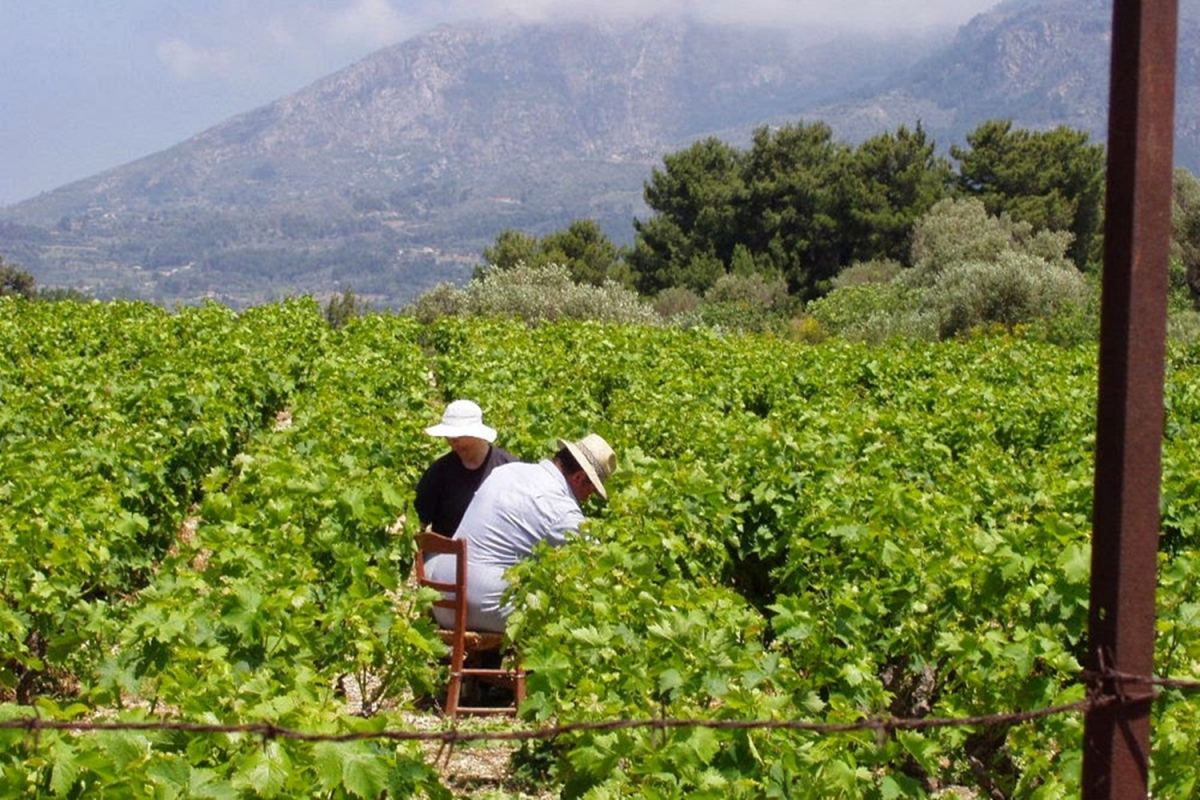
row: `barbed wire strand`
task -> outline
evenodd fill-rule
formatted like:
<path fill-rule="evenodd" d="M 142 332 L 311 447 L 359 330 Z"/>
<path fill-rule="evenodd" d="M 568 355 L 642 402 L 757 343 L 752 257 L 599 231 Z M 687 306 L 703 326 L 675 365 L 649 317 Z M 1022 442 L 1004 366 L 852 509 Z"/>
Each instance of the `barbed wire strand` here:
<path fill-rule="evenodd" d="M 1109 670 L 1103 673 L 1084 673 L 1085 678 L 1092 680 L 1102 680 L 1107 677 L 1122 683 L 1133 683 L 1168 689 L 1176 689 L 1186 691 L 1200 691 L 1200 681 L 1189 679 L 1160 678 L 1135 675 Z"/>
<path fill-rule="evenodd" d="M 924 730 L 936 728 L 1013 726 L 1057 715 L 1108 706 L 1143 703 L 1158 696 L 1154 691 L 1137 695 L 1100 693 L 1100 680 L 1107 680 L 1189 691 L 1200 691 L 1200 681 L 1131 675 L 1110 671 L 1082 674 L 1091 688 L 1087 697 L 1078 701 L 1018 712 L 960 717 L 926 717 L 918 718 L 868 717 L 851 722 L 834 723 L 799 720 L 739 720 L 662 718 L 609 720 L 568 723 L 525 730 L 463 731 L 453 721 L 450 728 L 434 731 L 388 729 L 334 733 L 307 732 L 264 722 L 232 725 L 181 721 L 93 721 L 44 719 L 40 714 L 0 721 L 0 730 L 23 730 L 35 737 L 47 730 L 84 732 L 101 731 L 163 731 L 201 734 L 256 735 L 264 738 L 337 743 L 372 740 L 441 742 L 443 746 L 476 741 L 521 741 L 551 739 L 570 734 L 639 729 L 703 728 L 725 730 L 790 730 L 826 734 L 849 733 L 869 731 L 881 736 L 904 730 Z"/>
<path fill-rule="evenodd" d="M 1085 700 L 1025 712 L 958 718 L 868 718 L 846 723 L 826 723 L 798 720 L 727 720 L 658 718 L 611 720 L 572 723 L 526 730 L 492 731 L 464 731 L 454 727 L 438 731 L 426 731 L 387 729 L 329 734 L 306 732 L 264 722 L 233 725 L 197 723 L 179 721 L 103 722 L 53 720 L 32 716 L 0 722 L 0 729 L 22 729 L 32 733 L 45 730 L 84 731 L 165 731 L 204 734 L 247 734 L 314 742 L 346 742 L 373 739 L 469 742 L 483 740 L 507 740 L 514 741 L 550 738 L 580 732 L 604 732 L 632 729 L 662 729 L 690 727 L 720 729 L 784 729 L 826 734 L 869 731 L 884 732 L 942 727 L 958 727 L 1012 725 L 1072 711 L 1084 711 L 1091 707 L 1117 702 L 1117 697 L 1108 697 L 1097 701 Z"/>

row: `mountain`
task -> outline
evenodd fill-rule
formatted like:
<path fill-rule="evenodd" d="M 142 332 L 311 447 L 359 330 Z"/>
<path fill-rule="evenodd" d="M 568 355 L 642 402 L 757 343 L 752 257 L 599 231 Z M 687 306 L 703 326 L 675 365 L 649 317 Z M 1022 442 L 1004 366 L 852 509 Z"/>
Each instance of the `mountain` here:
<path fill-rule="evenodd" d="M 847 142 L 919 121 L 945 149 L 986 119 L 1009 118 L 1027 128 L 1069 124 L 1104 139 L 1111 4 L 1100 0 L 1012 0 L 944 35 L 885 39 L 827 39 L 780 30 L 709 26 L 669 17 L 630 23 L 480 24 L 440 28 L 383 50 L 280 100 L 222 123 L 170 149 L 0 210 L 0 253 L 48 285 L 71 285 L 102 296 L 124 295 L 171 304 L 213 297 L 237 307 L 296 293 L 353 290 L 378 306 L 399 306 L 438 282 L 465 280 L 486 246 L 506 227 L 543 235 L 576 218 L 595 218 L 618 243 L 632 241 L 632 219 L 649 214 L 641 199 L 642 184 L 664 156 L 710 134 L 742 146 L 758 125 L 823 119 Z M 1181 22 L 1180 162 L 1193 168 L 1200 145 L 1197 87 L 1195 15 Z M 1200 0 L 1184 0 L 1185 13 Z"/>
<path fill-rule="evenodd" d="M 1088 132 L 1098 142 L 1106 139 L 1112 0 L 1008 0 L 963 26 L 948 46 L 924 59 L 902 74 L 857 97 L 849 97 L 809 112 L 831 124 L 844 138 L 862 138 L 919 118 L 939 142 L 961 141 L 964 135 L 986 119 L 1011 119 L 1018 128 L 1043 129 L 1064 125 Z M 1200 107 L 1196 102 L 1200 88 L 1200 1 L 1181 0 L 1177 76 L 1176 162 L 1193 170 L 1200 166 Z"/>

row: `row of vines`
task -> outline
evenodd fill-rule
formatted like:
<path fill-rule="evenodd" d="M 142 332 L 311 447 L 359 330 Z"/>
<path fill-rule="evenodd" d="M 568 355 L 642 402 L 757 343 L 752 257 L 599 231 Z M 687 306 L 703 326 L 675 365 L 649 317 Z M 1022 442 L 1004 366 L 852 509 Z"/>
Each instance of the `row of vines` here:
<path fill-rule="evenodd" d="M 509 627 L 531 672 L 523 720 L 542 725 L 623 719 L 798 720 L 839 723 L 871 717 L 960 717 L 1034 709 L 1084 698 L 1096 362 L 1092 349 L 1063 349 L 1011 337 L 873 347 L 582 323 L 547 325 L 451 320 L 423 326 L 408 318 L 372 314 L 330 331 L 313 300 L 295 300 L 236 313 L 213 305 L 169 312 L 142 304 L 32 304 L 0 298 L 0 721 L 36 714 L 52 720 L 179 720 L 228 725 L 263 722 L 325 735 L 404 728 L 403 713 L 440 684 L 442 647 L 428 621 L 428 597 L 411 590 L 412 485 L 442 445 L 421 432 L 455 396 L 479 400 L 504 447 L 528 461 L 548 456 L 557 438 L 601 432 L 621 458 L 606 505 L 591 505 L 585 537 L 515 569 L 516 613 Z M 669 728 L 576 732 L 524 747 L 523 758 L 567 797 L 911 797 L 961 789 L 992 798 L 1078 795 L 1082 718 L 1064 713 L 1032 724 L 835 735 L 780 729 Z M 339 743 L 161 731 L 38 734 L 0 731 L 0 794 L 73 797 L 450 796 L 429 758 L 415 743 L 376 739 Z M 1200 669 L 1199 479 L 1200 352 L 1173 351 L 1168 371 L 1157 673 L 1190 678 Z M 1194 703 L 1169 690 L 1155 704 L 1152 782 L 1156 796 L 1192 795 L 1200 725 Z"/>

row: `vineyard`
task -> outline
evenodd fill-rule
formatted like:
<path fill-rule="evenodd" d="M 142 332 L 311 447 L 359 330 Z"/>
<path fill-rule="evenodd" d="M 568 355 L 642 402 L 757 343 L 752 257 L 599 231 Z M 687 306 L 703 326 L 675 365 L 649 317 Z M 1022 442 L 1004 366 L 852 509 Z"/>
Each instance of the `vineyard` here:
<path fill-rule="evenodd" d="M 313 734 L 313 740 L 179 729 L 0 730 L 0 795 L 19 797 L 451 797 L 437 766 L 417 742 L 370 733 L 404 729 L 416 702 L 441 685 L 443 648 L 429 621 L 429 596 L 411 589 L 414 483 L 444 444 L 421 433 L 453 397 L 479 400 L 503 447 L 527 461 L 549 456 L 556 438 L 600 432 L 621 458 L 606 505 L 589 506 L 585 536 L 514 570 L 516 611 L 509 628 L 531 673 L 520 725 L 537 728 L 619 720 L 702 720 L 713 724 L 579 729 L 522 745 L 523 767 L 562 796 L 893 798 L 923 796 L 1055 798 L 1079 795 L 1083 719 L 1077 712 L 1003 724 L 836 732 L 720 723 L 806 721 L 837 726 L 872 719 L 960 718 L 1037 710 L 1084 700 L 1096 387 L 1095 348 L 1064 349 L 1011 335 L 873 346 L 586 323 L 540 325 L 368 315 L 331 330 L 314 300 L 293 300 L 236 313 L 215 304 L 169 312 L 143 303 L 36 303 L 0 297 L 0 723 L 24 720 L 277 726 Z M 1172 349 L 1167 372 L 1156 675 L 1194 679 L 1200 666 L 1200 349 Z M 1195 795 L 1200 700 L 1168 687 L 1154 703 L 1151 789 L 1157 797 Z M 353 709 L 342 689 L 350 678 L 362 693 Z"/>

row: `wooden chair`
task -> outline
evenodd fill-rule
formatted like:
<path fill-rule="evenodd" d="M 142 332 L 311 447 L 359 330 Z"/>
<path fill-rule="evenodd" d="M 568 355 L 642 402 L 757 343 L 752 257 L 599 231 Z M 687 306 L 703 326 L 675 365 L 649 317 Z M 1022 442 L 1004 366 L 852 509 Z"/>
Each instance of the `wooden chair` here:
<path fill-rule="evenodd" d="M 442 639 L 450 648 L 450 670 L 445 711 L 453 719 L 459 714 L 513 714 L 525 697 L 525 672 L 519 666 L 511 670 L 478 666 L 479 655 L 486 653 L 504 654 L 504 633 L 467 630 L 467 540 L 451 539 L 432 532 L 421 532 L 416 537 L 417 549 L 415 572 L 417 583 L 443 592 L 443 599 L 436 601 L 434 606 L 452 610 L 455 622 L 453 629 L 439 629 Z M 464 684 L 474 681 L 510 686 L 513 690 L 512 705 L 494 707 L 461 705 Z M 427 554 L 448 554 L 456 559 L 456 577 L 453 583 L 435 581 L 426 576 L 425 561 Z"/>

